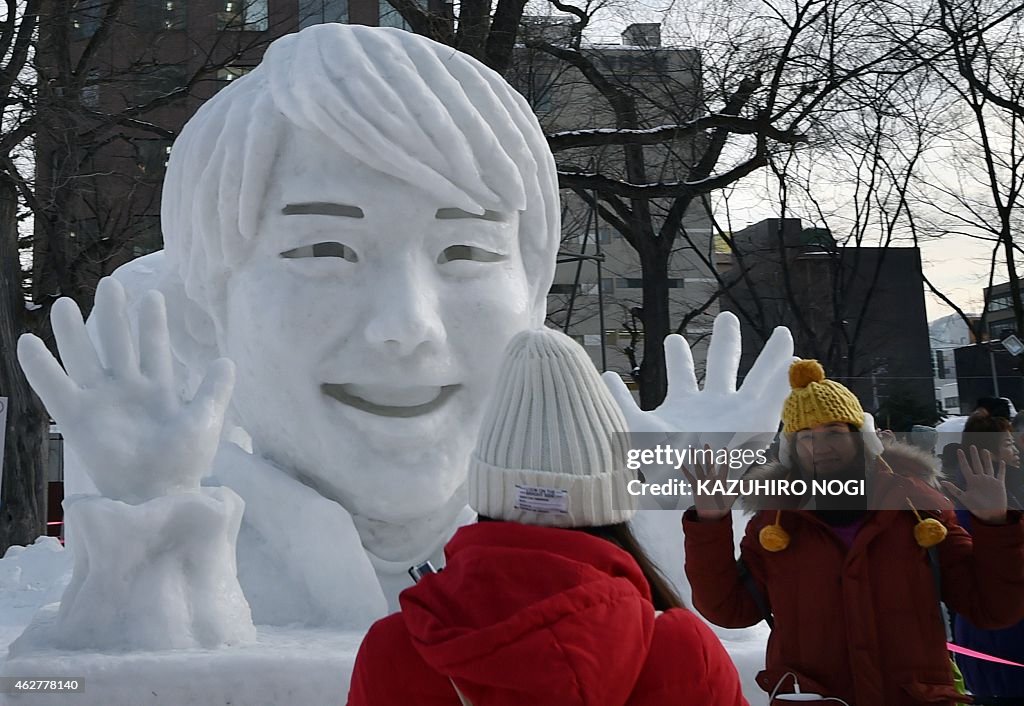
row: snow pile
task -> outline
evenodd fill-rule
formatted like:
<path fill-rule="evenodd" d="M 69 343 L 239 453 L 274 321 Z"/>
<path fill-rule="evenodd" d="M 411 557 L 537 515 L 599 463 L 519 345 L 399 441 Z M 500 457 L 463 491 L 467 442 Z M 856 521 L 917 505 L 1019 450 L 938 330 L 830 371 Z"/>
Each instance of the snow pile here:
<path fill-rule="evenodd" d="M 62 594 L 71 577 L 72 563 L 70 552 L 66 551 L 56 537 L 40 537 L 29 547 L 12 546 L 0 561 L 0 648 L 5 649 L 24 629 L 35 613 L 41 606 L 59 601 Z"/>
<path fill-rule="evenodd" d="M 32 655 L 9 660 L 0 667 L 0 676 L 22 677 L 77 678 L 83 682 L 83 692 L 72 694 L 27 694 L 0 696 L 0 704 L 103 706 L 184 706 L 188 705 L 283 706 L 323 706 L 344 704 L 348 690 L 349 677 L 362 634 L 323 630 L 259 626 L 256 642 L 218 650 L 194 648 L 173 650 L 109 653 L 44 650 Z M 56 606 L 45 607 L 41 622 L 55 618 Z"/>
<path fill-rule="evenodd" d="M 0 666 L 0 676 L 84 678 L 85 691 L 73 695 L 10 695 L 0 703 L 65 704 L 73 698 L 76 706 L 111 706 L 211 704 L 237 704 L 246 706 L 343 704 L 361 633 L 294 627 L 257 626 L 257 639 L 252 643 L 219 649 L 192 648 L 156 651 L 114 652 L 77 652 L 38 647 L 30 652 L 8 657 Z M 37 608 L 44 606 L 33 622 L 33 630 L 49 630 L 56 619 L 57 605 L 45 605 L 58 600 L 72 573 L 70 556 L 54 538 L 40 538 L 34 546 L 12 548 L 0 563 L 0 650 L 14 639 L 29 622 Z M 693 604 L 683 570 L 684 553 L 679 511 L 643 511 L 633 520 L 641 541 L 676 586 L 686 604 Z M 768 700 L 753 679 L 763 667 L 768 628 L 763 624 L 743 630 L 727 630 L 712 626 L 737 665 L 745 693 L 752 706 L 764 706 Z M 734 538 L 738 544 L 747 516 L 736 512 Z M 28 635 L 25 644 L 35 641 Z"/>
<path fill-rule="evenodd" d="M 107 498 L 78 496 L 64 500 L 66 525 L 73 530 L 74 573 L 63 595 L 55 624 L 34 622 L 28 631 L 11 645 L 11 656 L 54 646 L 70 649 L 127 651 L 179 647 L 214 647 L 253 639 L 255 635 L 249 609 L 236 578 L 235 541 L 244 506 L 238 495 L 226 488 L 205 488 L 199 493 L 182 493 L 160 497 L 135 506 Z"/>

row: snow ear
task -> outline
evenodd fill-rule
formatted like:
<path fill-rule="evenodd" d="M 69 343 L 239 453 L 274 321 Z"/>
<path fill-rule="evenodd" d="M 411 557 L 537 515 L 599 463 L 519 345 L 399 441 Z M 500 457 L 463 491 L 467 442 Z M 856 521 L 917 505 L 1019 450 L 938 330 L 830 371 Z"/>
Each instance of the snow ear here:
<path fill-rule="evenodd" d="M 863 424 L 861 428 L 866 456 L 870 459 L 876 458 L 882 454 L 884 449 L 882 441 L 877 433 L 875 423 L 872 415 L 865 412 Z"/>
<path fill-rule="evenodd" d="M 176 364 L 176 375 L 183 383 L 183 392 L 189 399 L 194 393 L 203 377 L 208 366 L 221 355 L 218 349 L 215 324 L 211 315 L 196 302 L 185 295 L 184 289 L 181 285 L 166 281 L 162 287 L 167 300 L 168 322 L 172 350 Z"/>
<path fill-rule="evenodd" d="M 793 454 L 792 443 L 793 434 L 782 431 L 780 434 L 780 441 L 778 450 L 779 460 L 784 467 L 792 469 L 796 467 L 796 459 Z"/>

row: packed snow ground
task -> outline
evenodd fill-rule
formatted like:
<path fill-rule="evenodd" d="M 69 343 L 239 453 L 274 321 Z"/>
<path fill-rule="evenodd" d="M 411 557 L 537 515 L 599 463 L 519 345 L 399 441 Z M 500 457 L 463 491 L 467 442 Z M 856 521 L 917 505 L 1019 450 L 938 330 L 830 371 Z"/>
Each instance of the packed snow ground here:
<path fill-rule="evenodd" d="M 320 630 L 259 627 L 256 643 L 218 650 L 186 649 L 155 652 L 99 653 L 61 651 L 31 646 L 31 642 L 45 643 L 45 632 L 71 574 L 71 557 L 55 538 L 40 538 L 33 546 L 11 548 L 0 564 L 0 676 L 83 678 L 86 690 L 73 695 L 0 695 L 0 703 L 43 705 L 74 704 L 78 706 L 204 705 L 265 706 L 288 704 L 317 706 L 344 703 L 351 668 L 361 635 Z M 684 573 L 679 511 L 645 511 L 634 522 L 642 542 L 677 587 L 687 605 L 692 604 Z M 768 628 L 763 624 L 742 631 L 714 628 L 736 664 L 751 706 L 765 706 L 766 698 L 753 679 L 763 665 Z M 38 634 L 24 639 L 18 656 L 7 658 L 7 649 L 41 608 L 43 612 L 35 624 Z M 736 527 L 742 527 L 746 518 L 736 515 Z"/>

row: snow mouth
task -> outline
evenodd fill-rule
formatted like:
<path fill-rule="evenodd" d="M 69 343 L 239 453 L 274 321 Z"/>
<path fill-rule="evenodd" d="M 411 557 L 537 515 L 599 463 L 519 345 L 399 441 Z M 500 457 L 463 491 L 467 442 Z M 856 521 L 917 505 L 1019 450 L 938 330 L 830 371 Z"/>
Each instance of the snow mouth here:
<path fill-rule="evenodd" d="M 346 405 L 377 416 L 405 418 L 420 416 L 431 412 L 442 406 L 461 386 L 457 384 L 442 386 L 411 386 L 405 387 L 350 384 L 324 383 L 320 386 L 324 394 Z"/>

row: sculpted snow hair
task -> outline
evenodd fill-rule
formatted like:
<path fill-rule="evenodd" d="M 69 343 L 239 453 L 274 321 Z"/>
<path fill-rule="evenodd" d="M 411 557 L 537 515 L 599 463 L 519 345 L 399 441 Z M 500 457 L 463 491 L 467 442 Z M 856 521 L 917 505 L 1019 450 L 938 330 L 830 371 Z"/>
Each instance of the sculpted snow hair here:
<path fill-rule="evenodd" d="M 187 296 L 209 312 L 220 299 L 229 267 L 249 255 L 276 157 L 289 129 L 312 130 L 368 166 L 430 192 L 441 202 L 474 213 L 500 209 L 521 211 L 519 245 L 532 288 L 532 302 L 540 324 L 543 319 L 546 294 L 553 276 L 560 231 L 557 178 L 553 159 L 542 132 L 526 101 L 496 73 L 471 57 L 420 36 L 394 29 L 325 23 L 279 39 L 269 47 L 260 67 L 229 85 L 203 105 L 175 142 L 165 179 L 161 210 L 166 256 L 183 283 Z"/>

